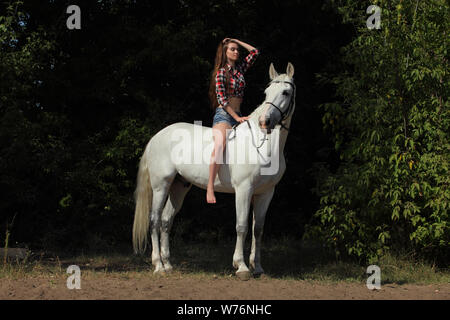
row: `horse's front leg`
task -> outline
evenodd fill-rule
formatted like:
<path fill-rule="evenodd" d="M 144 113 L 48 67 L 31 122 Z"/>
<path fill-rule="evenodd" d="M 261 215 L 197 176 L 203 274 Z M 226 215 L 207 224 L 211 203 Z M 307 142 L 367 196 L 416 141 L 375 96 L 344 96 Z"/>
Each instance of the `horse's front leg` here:
<path fill-rule="evenodd" d="M 253 190 L 251 186 L 241 186 L 236 189 L 236 228 L 237 236 L 236 245 L 233 257 L 233 266 L 238 269 L 236 274 L 240 279 L 247 280 L 249 279 L 251 275 L 250 271 L 244 261 L 244 253 L 243 255 L 245 240 L 248 230 L 248 217 Z"/>
<path fill-rule="evenodd" d="M 260 275 L 264 273 L 264 271 L 261 265 L 261 255 L 260 257 L 261 243 L 266 213 L 269 205 L 272 199 L 274 192 L 274 188 L 272 188 L 266 192 L 262 194 L 254 195 L 253 200 L 253 231 L 251 252 L 249 262 L 250 260 L 250 265 L 253 270 L 254 275 Z"/>

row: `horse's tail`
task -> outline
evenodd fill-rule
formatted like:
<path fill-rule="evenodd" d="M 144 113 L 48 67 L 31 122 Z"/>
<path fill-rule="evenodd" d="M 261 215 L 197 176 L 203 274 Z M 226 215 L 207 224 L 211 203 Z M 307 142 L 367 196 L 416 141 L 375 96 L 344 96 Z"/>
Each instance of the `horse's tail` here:
<path fill-rule="evenodd" d="M 152 201 L 152 190 L 148 165 L 149 146 L 148 144 L 140 160 L 137 178 L 137 186 L 134 195 L 136 205 L 135 210 L 135 214 L 133 228 L 133 247 L 136 254 L 145 252 L 147 245 L 147 238 L 149 226 L 149 219 Z"/>

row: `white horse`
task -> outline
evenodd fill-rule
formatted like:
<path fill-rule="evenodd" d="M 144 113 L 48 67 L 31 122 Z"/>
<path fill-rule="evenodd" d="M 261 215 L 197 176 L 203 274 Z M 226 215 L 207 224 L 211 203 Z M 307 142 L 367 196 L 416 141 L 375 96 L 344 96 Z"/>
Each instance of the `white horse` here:
<path fill-rule="evenodd" d="M 265 101 L 250 114 L 249 120 L 236 126 L 228 132 L 224 158 L 230 157 L 234 150 L 238 158 L 245 154 L 245 161 L 229 163 L 226 161 L 221 165 L 214 184 L 215 192 L 235 193 L 237 238 L 233 259 L 233 266 L 237 269 L 236 274 L 240 279 L 248 280 L 252 275 L 244 261 L 243 250 L 248 227 L 248 217 L 251 203 L 253 206 L 253 231 L 251 252 L 249 262 L 255 276 L 263 274 L 260 257 L 261 241 L 266 212 L 273 196 L 275 187 L 282 177 L 285 171 L 284 149 L 292 116 L 295 109 L 295 87 L 293 79 L 294 67 L 289 62 L 285 74 L 278 75 L 272 63 L 269 68 L 270 82 L 265 91 Z M 209 176 L 209 158 L 214 147 L 212 128 L 182 122 L 167 126 L 152 137 L 146 147 L 140 162 L 135 193 L 136 208 L 133 229 L 133 245 L 135 253 L 142 253 L 146 250 L 148 230 L 151 226 L 152 258 L 155 273 L 171 271 L 169 247 L 169 234 L 174 217 L 181 207 L 187 193 L 193 185 L 206 190 Z M 180 150 L 189 161 L 180 161 Z M 197 157 L 197 161 L 192 161 L 191 156 Z M 198 161 L 201 154 L 204 162 Z M 258 159 L 250 163 L 249 159 Z M 245 143 L 248 138 L 252 141 Z M 174 138 L 181 138 L 181 142 Z"/>

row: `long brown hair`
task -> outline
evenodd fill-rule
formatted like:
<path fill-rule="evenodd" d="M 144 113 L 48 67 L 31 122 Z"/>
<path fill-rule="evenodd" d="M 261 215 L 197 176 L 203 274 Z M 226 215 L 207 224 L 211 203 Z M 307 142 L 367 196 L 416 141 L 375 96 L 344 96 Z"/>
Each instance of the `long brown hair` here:
<path fill-rule="evenodd" d="M 211 107 L 214 111 L 219 105 L 217 100 L 216 89 L 216 81 L 215 81 L 217 73 L 219 69 L 225 67 L 227 63 L 227 59 L 226 54 L 228 48 L 228 44 L 232 42 L 237 44 L 238 43 L 232 40 L 228 40 L 228 41 L 224 43 L 221 41 L 217 48 L 214 66 L 213 70 L 211 74 L 209 90 L 209 98 L 211 103 Z M 225 85 L 226 91 L 228 94 L 229 80 L 229 73 L 226 68 L 226 81 Z"/>

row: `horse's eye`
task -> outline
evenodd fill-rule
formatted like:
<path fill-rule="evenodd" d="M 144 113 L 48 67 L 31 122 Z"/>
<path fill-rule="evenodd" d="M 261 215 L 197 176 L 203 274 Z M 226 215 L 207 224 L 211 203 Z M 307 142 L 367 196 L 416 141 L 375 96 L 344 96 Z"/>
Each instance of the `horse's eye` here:
<path fill-rule="evenodd" d="M 289 93 L 288 91 L 283 91 L 282 95 L 286 96 L 290 94 Z"/>

